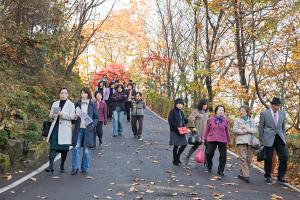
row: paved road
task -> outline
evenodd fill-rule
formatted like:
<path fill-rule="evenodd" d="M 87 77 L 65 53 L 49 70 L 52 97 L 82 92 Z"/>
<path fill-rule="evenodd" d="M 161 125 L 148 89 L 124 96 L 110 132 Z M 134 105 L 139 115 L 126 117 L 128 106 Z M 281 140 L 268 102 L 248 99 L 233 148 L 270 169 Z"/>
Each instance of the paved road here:
<path fill-rule="evenodd" d="M 142 198 L 148 200 L 173 200 L 204 199 L 215 199 L 215 197 L 231 200 L 256 200 L 271 199 L 271 195 L 275 194 L 289 200 L 300 199 L 299 193 L 276 183 L 272 185 L 266 184 L 263 179 L 263 175 L 252 168 L 251 172 L 252 176 L 251 183 L 247 184 L 236 178 L 239 172 L 238 160 L 233 156 L 229 155 L 228 158 L 227 166 L 223 180 L 216 179 L 216 172 L 217 164 L 214 165 L 213 174 L 208 174 L 203 166 L 192 163 L 191 167 L 178 166 L 173 166 L 171 162 L 172 158 L 171 148 L 168 144 L 169 133 L 167 124 L 147 110 L 145 118 L 143 141 L 138 141 L 133 139 L 129 124 L 124 121 L 124 126 L 125 132 L 123 137 L 112 138 L 111 123 L 104 130 L 104 144 L 101 148 L 97 147 L 93 152 L 93 158 L 91 168 L 87 177 L 80 174 L 73 176 L 70 175 L 71 168 L 71 154 L 69 154 L 67 162 L 67 169 L 68 173 L 62 174 L 56 171 L 53 176 L 47 174 L 43 172 L 36 176 L 34 180 L 29 180 L 17 187 L 0 195 L 0 200 L 29 200 L 38 199 L 61 200 L 79 200 L 102 199 L 124 199 L 129 200 Z M 59 161 L 54 165 L 58 170 Z"/>

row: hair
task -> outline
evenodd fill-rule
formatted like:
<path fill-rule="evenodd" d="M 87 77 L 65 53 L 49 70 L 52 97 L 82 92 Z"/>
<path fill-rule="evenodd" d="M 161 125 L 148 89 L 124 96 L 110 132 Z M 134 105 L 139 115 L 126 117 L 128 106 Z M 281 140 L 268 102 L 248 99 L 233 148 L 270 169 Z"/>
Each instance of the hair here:
<path fill-rule="evenodd" d="M 59 94 L 60 94 L 62 90 L 67 90 L 68 94 L 69 92 L 67 87 L 61 87 L 59 90 Z"/>
<path fill-rule="evenodd" d="M 136 92 L 135 97 L 138 93 L 141 97 L 143 96 L 141 92 Z"/>
<path fill-rule="evenodd" d="M 96 91 L 94 94 L 94 96 L 96 99 L 98 98 L 96 98 L 98 93 L 100 94 L 103 99 L 103 96 L 101 92 L 100 91 Z"/>
<path fill-rule="evenodd" d="M 114 82 L 110 82 L 109 87 L 110 87 L 115 84 Z"/>
<path fill-rule="evenodd" d="M 99 81 L 98 84 L 98 88 L 99 88 L 101 83 L 103 83 L 103 86 L 106 87 L 106 82 L 104 81 Z"/>
<path fill-rule="evenodd" d="M 128 82 L 127 87 L 130 86 L 133 88 L 133 84 L 132 83 L 129 83 Z"/>
<path fill-rule="evenodd" d="M 214 111 L 216 115 L 218 110 L 218 109 L 222 107 L 224 110 L 224 114 L 226 112 L 225 107 L 223 105 L 220 105 L 216 106 L 216 107 Z"/>
<path fill-rule="evenodd" d="M 251 116 L 250 109 L 250 107 L 246 105 L 244 105 L 240 107 L 239 110 L 244 109 L 245 109 L 246 112 L 249 117 Z"/>
<path fill-rule="evenodd" d="M 86 87 L 85 87 L 81 89 L 81 94 L 83 92 L 87 94 L 88 94 L 88 98 L 91 99 L 92 97 L 90 88 Z"/>
<path fill-rule="evenodd" d="M 118 84 L 116 87 L 116 90 L 121 87 L 123 92 L 124 90 L 124 88 L 122 84 Z"/>
<path fill-rule="evenodd" d="M 197 103 L 196 108 L 199 110 L 203 110 L 206 112 L 208 111 L 208 107 L 204 110 L 203 108 L 204 105 L 208 105 L 208 100 L 206 99 L 201 99 L 198 101 L 198 105 Z"/>

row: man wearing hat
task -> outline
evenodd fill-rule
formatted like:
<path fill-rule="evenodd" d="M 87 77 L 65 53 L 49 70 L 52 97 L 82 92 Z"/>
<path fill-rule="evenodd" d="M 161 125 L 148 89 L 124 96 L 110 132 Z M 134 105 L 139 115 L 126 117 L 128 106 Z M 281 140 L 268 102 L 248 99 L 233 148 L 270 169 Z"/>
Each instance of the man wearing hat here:
<path fill-rule="evenodd" d="M 271 175 L 272 161 L 274 150 L 275 149 L 277 153 L 279 160 L 279 166 L 278 170 L 277 181 L 281 183 L 286 183 L 284 176 L 287 170 L 288 152 L 287 154 L 285 135 L 285 124 L 286 116 L 285 112 L 279 110 L 281 103 L 280 99 L 275 96 L 271 102 L 271 108 L 265 111 L 260 114 L 259 129 L 259 137 L 261 145 L 265 147 L 264 148 L 266 158 L 264 161 L 264 166 L 266 182 L 271 183 L 272 182 Z"/>

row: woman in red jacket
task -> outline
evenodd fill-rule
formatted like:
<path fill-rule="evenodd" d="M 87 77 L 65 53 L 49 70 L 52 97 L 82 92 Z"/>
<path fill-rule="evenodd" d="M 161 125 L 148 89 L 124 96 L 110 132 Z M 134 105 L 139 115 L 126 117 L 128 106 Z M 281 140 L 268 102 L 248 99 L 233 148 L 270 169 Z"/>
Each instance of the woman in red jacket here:
<path fill-rule="evenodd" d="M 220 176 L 224 176 L 224 171 L 226 163 L 227 155 L 227 145 L 230 141 L 230 135 L 228 129 L 228 121 L 225 117 L 224 115 L 225 111 L 225 107 L 221 105 L 220 105 L 215 108 L 215 115 L 214 115 L 208 119 L 205 131 L 203 137 L 203 141 L 206 146 L 206 157 L 208 172 L 211 173 L 212 168 L 213 164 L 212 160 L 216 149 L 218 147 L 220 155 L 219 158 L 219 162 L 218 173 Z"/>

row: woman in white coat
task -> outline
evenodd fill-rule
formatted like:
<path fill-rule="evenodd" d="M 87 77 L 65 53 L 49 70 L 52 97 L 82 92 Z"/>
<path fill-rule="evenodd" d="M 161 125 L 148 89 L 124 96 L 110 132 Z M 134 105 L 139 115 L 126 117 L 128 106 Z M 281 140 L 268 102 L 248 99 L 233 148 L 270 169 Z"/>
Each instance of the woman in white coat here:
<path fill-rule="evenodd" d="M 71 121 L 75 119 L 75 106 L 68 98 L 68 92 L 67 88 L 61 88 L 59 94 L 60 100 L 53 103 L 50 113 L 49 117 L 53 120 L 51 125 L 47 139 L 47 142 L 50 142 L 49 163 L 49 167 L 44 171 L 49 172 L 54 172 L 53 166 L 54 160 L 57 153 L 61 153 L 61 159 L 60 172 L 63 173 L 65 172 L 64 163 L 66 159 L 68 151 L 69 151 L 69 147 L 72 143 L 72 125 Z"/>

